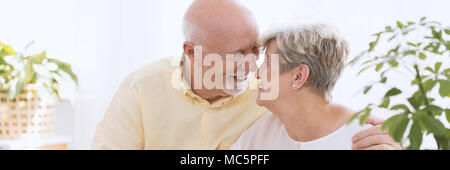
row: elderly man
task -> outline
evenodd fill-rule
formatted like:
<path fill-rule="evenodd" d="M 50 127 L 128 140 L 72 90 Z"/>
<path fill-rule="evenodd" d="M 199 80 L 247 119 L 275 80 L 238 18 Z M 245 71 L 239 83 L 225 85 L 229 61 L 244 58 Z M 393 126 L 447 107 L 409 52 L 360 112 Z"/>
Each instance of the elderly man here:
<path fill-rule="evenodd" d="M 246 56 L 251 55 L 258 56 L 259 49 L 255 46 L 259 32 L 254 16 L 249 10 L 234 0 L 196 0 L 188 9 L 184 18 L 184 28 L 185 41 L 183 45 L 183 55 L 180 64 L 174 66 L 169 59 L 164 59 L 143 68 L 131 74 L 121 85 L 107 111 L 104 118 L 98 125 L 92 147 L 94 149 L 130 149 L 134 150 L 147 149 L 206 149 L 211 150 L 216 149 L 223 150 L 228 149 L 233 145 L 243 132 L 249 128 L 254 122 L 268 111 L 264 108 L 257 106 L 256 101 L 257 93 L 256 89 L 245 88 L 253 77 L 249 76 L 250 72 L 256 71 L 256 57 L 251 57 L 246 62 L 231 60 L 232 67 L 230 68 L 229 54 Z M 387 145 L 393 147 L 385 149 L 397 149 L 395 142 L 385 133 L 380 131 L 381 122 L 372 118 L 367 122 L 377 126 L 355 134 L 353 141 L 354 149 L 362 149 L 377 145 Z M 213 81 L 223 82 L 222 87 L 207 88 L 202 78 L 212 75 L 208 71 L 221 63 L 209 64 L 203 64 L 209 54 L 214 54 L 224 60 L 222 71 L 214 72 Z"/>

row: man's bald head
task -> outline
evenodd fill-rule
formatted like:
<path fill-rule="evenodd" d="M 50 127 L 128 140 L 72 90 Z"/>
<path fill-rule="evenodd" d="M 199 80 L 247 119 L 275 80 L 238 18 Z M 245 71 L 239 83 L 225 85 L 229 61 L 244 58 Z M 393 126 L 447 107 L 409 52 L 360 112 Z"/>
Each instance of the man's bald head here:
<path fill-rule="evenodd" d="M 248 73 L 256 70 L 256 62 L 259 51 L 256 45 L 259 32 L 255 18 L 252 12 L 235 0 L 195 0 L 188 9 L 184 17 L 183 24 L 183 30 L 185 37 L 185 41 L 183 44 L 183 50 L 184 54 L 183 59 L 183 72 L 188 83 L 193 87 L 194 93 L 211 102 L 216 101 L 221 98 L 239 94 L 245 90 L 248 84 Z M 212 89 L 204 88 L 204 81 L 210 78 L 216 85 L 221 83 L 222 87 L 216 86 Z M 203 64 L 216 56 L 220 56 L 225 62 L 214 62 L 211 64 Z M 236 56 L 227 61 L 227 58 L 230 55 Z M 245 59 L 239 55 L 250 56 Z"/>
<path fill-rule="evenodd" d="M 235 41 L 246 41 L 244 37 L 248 38 L 248 41 L 252 41 L 259 32 L 255 18 L 252 12 L 235 0 L 195 0 L 186 12 L 183 21 L 183 30 L 186 41 L 194 42 L 198 45 L 213 47 L 220 46 L 226 48 L 231 48 L 227 50 L 232 50 L 233 46 L 228 43 Z"/>

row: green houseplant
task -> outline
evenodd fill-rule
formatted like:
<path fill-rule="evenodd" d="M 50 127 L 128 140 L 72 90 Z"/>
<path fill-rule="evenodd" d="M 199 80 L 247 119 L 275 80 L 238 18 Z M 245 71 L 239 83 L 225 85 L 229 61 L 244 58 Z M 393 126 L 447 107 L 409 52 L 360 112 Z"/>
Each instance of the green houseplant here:
<path fill-rule="evenodd" d="M 71 80 L 77 83 L 77 77 L 73 72 L 70 64 L 51 58 L 47 58 L 45 50 L 41 53 L 29 56 L 24 56 L 24 54 L 15 52 L 11 47 L 0 42 L 0 84 L 2 87 L 0 93 L 7 93 L 10 100 L 12 100 L 23 91 L 23 89 L 29 85 L 33 85 L 39 97 L 49 105 L 54 105 L 59 99 L 59 90 L 56 86 L 65 80 L 61 74 L 67 74 L 70 76 Z"/>
<path fill-rule="evenodd" d="M 406 141 L 405 132 L 409 129 L 408 137 L 409 145 L 403 148 L 418 150 L 422 144 L 424 134 L 431 134 L 436 141 L 438 149 L 442 149 L 446 150 L 450 149 L 450 129 L 446 127 L 444 122 L 438 118 L 445 113 L 447 121 L 450 121 L 449 96 L 450 98 L 450 68 L 448 68 L 450 63 L 450 40 L 449 42 L 450 29 L 435 21 L 429 21 L 425 16 L 417 22 L 403 22 L 397 21 L 395 26 L 386 26 L 384 30 L 373 35 L 375 40 L 370 43 L 368 49 L 363 52 L 349 63 L 349 65 L 358 65 L 362 68 L 358 75 L 370 69 L 374 69 L 379 76 L 377 81 L 366 86 L 361 92 L 366 95 L 371 92 L 373 88 L 381 86 L 386 90 L 385 94 L 378 102 L 370 103 L 363 109 L 355 114 L 349 121 L 350 123 L 355 119 L 359 119 L 361 124 L 365 122 L 374 109 L 384 109 L 396 114 L 385 121 L 381 130 L 387 130 L 390 135 L 398 142 Z M 393 85 L 389 83 L 392 74 L 396 74 L 410 81 L 407 88 L 403 86 Z M 391 103 L 391 97 L 401 97 L 401 103 Z M 413 87 L 414 91 L 410 93 L 401 90 Z M 437 105 L 438 101 L 444 101 L 445 104 Z"/>
<path fill-rule="evenodd" d="M 0 43 L 0 139 L 18 139 L 25 136 L 30 137 L 48 137 L 52 135 L 53 129 L 54 112 L 55 106 L 60 99 L 60 91 L 62 88 L 57 87 L 69 79 L 77 85 L 77 77 L 72 71 L 71 66 L 67 63 L 54 59 L 48 58 L 45 51 L 41 53 L 29 56 L 15 51 L 8 45 Z"/>

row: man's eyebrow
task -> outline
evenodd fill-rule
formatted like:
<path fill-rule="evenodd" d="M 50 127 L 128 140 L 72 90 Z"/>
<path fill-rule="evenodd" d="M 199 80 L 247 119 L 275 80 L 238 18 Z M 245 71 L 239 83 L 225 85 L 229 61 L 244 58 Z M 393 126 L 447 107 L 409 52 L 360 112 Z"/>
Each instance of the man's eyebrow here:
<path fill-rule="evenodd" d="M 231 54 L 237 54 L 235 53 L 246 51 L 242 49 L 240 49 L 238 50 L 232 51 Z"/>
<path fill-rule="evenodd" d="M 243 51 L 245 52 L 246 50 L 251 48 L 251 49 L 255 48 L 259 48 L 260 47 L 256 44 L 255 44 L 250 47 L 245 49 L 241 49 L 233 51 L 233 53 L 235 53 Z"/>

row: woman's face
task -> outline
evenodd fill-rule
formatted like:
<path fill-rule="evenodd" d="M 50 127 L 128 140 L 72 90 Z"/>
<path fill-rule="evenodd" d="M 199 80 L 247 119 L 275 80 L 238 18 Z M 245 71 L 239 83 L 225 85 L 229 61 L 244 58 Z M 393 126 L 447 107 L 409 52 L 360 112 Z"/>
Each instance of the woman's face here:
<path fill-rule="evenodd" d="M 290 95 L 293 91 L 292 87 L 292 83 L 290 76 L 290 72 L 279 73 L 274 75 L 272 74 L 272 70 L 279 66 L 278 62 L 273 64 L 272 58 L 272 54 L 276 54 L 277 48 L 276 41 L 272 40 L 269 45 L 266 51 L 266 56 L 264 62 L 258 70 L 257 73 L 257 77 L 260 83 L 257 100 L 258 105 L 267 107 L 283 100 L 286 96 Z M 270 93 L 274 89 L 278 89 L 278 94 L 276 98 L 272 100 L 266 100 L 262 98 L 262 93 Z M 272 87 L 277 85 L 280 88 Z M 278 84 L 272 81 L 278 81 Z"/>

